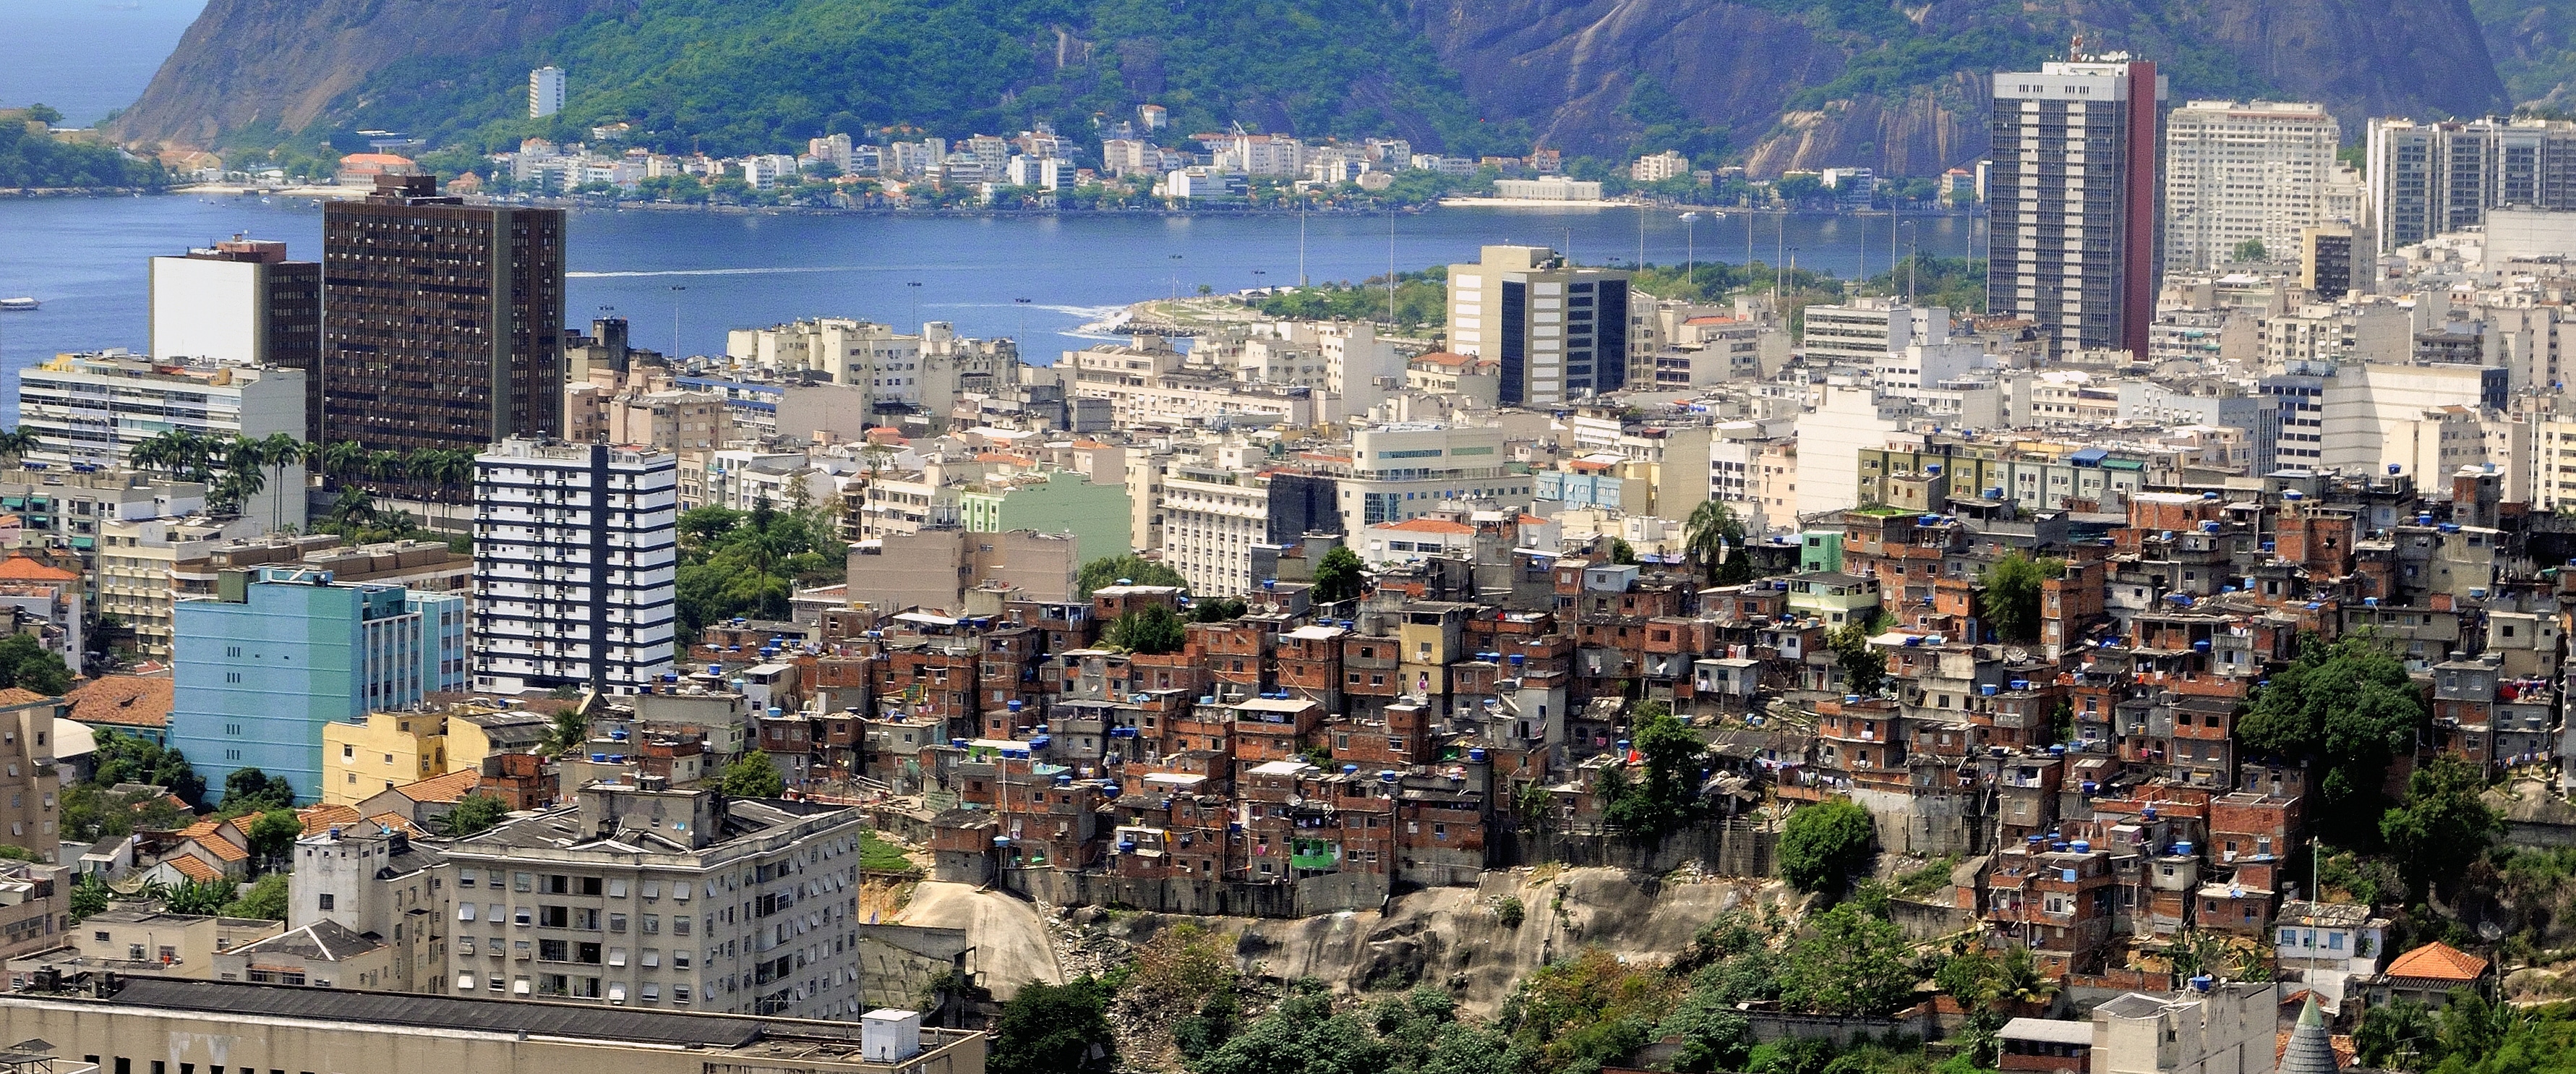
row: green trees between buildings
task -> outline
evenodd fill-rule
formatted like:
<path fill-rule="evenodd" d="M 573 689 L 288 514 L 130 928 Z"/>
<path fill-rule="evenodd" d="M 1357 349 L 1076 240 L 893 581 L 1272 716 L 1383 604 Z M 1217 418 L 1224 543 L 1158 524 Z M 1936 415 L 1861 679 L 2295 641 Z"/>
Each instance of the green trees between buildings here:
<path fill-rule="evenodd" d="M 2380 836 L 2380 817 L 2388 805 L 2381 790 L 2396 752 L 2410 747 L 2429 724 L 2429 713 L 2402 664 L 2363 633 L 2327 644 L 2312 636 L 2302 639 L 2293 663 L 2256 688 L 2235 726 L 2238 740 L 2252 756 L 2309 762 L 2311 774 L 2321 773 L 2311 816 L 2327 841 L 2344 846 L 2372 846 Z"/>
<path fill-rule="evenodd" d="M 1632 777 L 1624 766 L 1615 765 L 1603 768 L 1599 789 L 1606 820 L 1636 843 L 1657 845 L 1698 816 L 1705 740 L 1671 713 L 1667 704 L 1652 700 L 1638 703 L 1633 713 L 1631 742 L 1642 763 L 1643 773 Z"/>
<path fill-rule="evenodd" d="M 1079 595 L 1087 600 L 1095 590 L 1121 584 L 1187 588 L 1187 583 L 1174 569 L 1160 562 L 1129 554 L 1092 560 L 1081 567 L 1077 579 Z"/>
<path fill-rule="evenodd" d="M 990 1074 L 1109 1074 L 1118 1069 L 1114 1037 L 1106 1016 L 1111 990 L 1097 979 L 1086 976 L 1059 986 L 1030 981 L 1003 1008 L 985 1065 Z"/>
<path fill-rule="evenodd" d="M 229 773 L 226 778 L 221 808 L 222 814 L 227 817 L 292 808 L 296 794 L 290 780 L 283 776 L 269 776 L 256 767 L 244 767 Z"/>
<path fill-rule="evenodd" d="M 2434 893 L 2451 898 L 2503 828 L 2502 818 L 2479 799 L 2486 786 L 2481 771 L 2467 760 L 2445 752 L 2411 774 L 2406 801 L 2380 816 L 2380 835 L 2415 901 Z"/>
<path fill-rule="evenodd" d="M 1141 654 L 1165 654 L 1181 651 L 1186 641 L 1185 626 L 1180 616 L 1168 606 L 1156 603 L 1123 613 L 1113 620 L 1104 632 L 1103 640 L 1108 645 Z"/>
<path fill-rule="evenodd" d="M 738 798 L 778 798 L 785 790 L 784 777 L 763 749 L 754 748 L 727 765 L 722 772 L 722 789 L 727 796 Z"/>
<path fill-rule="evenodd" d="M 1364 565 L 1356 553 L 1344 546 L 1338 546 L 1325 553 L 1315 568 L 1312 597 L 1319 603 L 1332 603 L 1352 599 L 1360 595 L 1363 587 Z"/>
<path fill-rule="evenodd" d="M 788 619 L 795 587 L 828 584 L 846 576 L 846 549 L 829 510 L 795 505 L 782 511 L 763 501 L 747 512 L 712 506 L 693 509 L 679 516 L 680 554 L 676 577 L 676 599 L 686 636 L 695 636 L 705 625 L 739 616 L 776 620 Z"/>
<path fill-rule="evenodd" d="M 0 639 L 0 688 L 16 687 L 57 698 L 70 689 L 73 676 L 61 657 L 44 649 L 33 634 L 13 634 Z"/>
<path fill-rule="evenodd" d="M 169 172 L 157 162 L 130 157 L 113 146 L 64 140 L 28 128 L 26 121 L 50 113 L 57 122 L 61 114 L 38 104 L 43 111 L 0 110 L 0 188 L 132 188 L 159 189 L 169 184 Z"/>
<path fill-rule="evenodd" d="M 1777 854 L 1783 878 L 1802 891 L 1837 894 L 1866 869 L 1875 834 L 1866 809 L 1844 798 L 1799 807 L 1790 814 L 1778 843 Z"/>
<path fill-rule="evenodd" d="M 217 915 L 237 898 L 236 886 L 228 881 L 216 880 L 183 884 L 165 891 L 162 895 L 166 909 L 173 913 L 192 915 Z"/>
<path fill-rule="evenodd" d="M 1694 508 L 1685 523 L 1685 544 L 1691 558 L 1701 566 L 1710 582 L 1717 585 L 1737 584 L 1751 580 L 1754 566 L 1746 548 L 1746 534 L 1741 519 L 1722 501 L 1708 500 Z"/>
<path fill-rule="evenodd" d="M 2017 549 L 2004 555 L 1986 568 L 1981 577 L 1986 590 L 1978 597 L 1978 614 L 2002 642 L 2032 642 L 2039 639 L 2044 581 L 2064 573 L 2064 561 L 2052 558 L 2033 559 Z"/>
<path fill-rule="evenodd" d="M 289 876 L 283 872 L 272 872 L 261 877 L 237 900 L 222 907 L 223 916 L 284 921 L 289 917 L 291 890 Z"/>
<path fill-rule="evenodd" d="M 1875 634 L 1881 612 L 1872 608 L 1865 617 L 1856 616 L 1827 635 L 1827 643 L 1844 677 L 1844 689 L 1849 693 L 1869 697 L 1877 694 L 1886 681 L 1887 655 L 1868 643 Z"/>
<path fill-rule="evenodd" d="M 461 838 L 481 833 L 495 827 L 508 812 L 507 804 L 498 797 L 480 792 L 463 797 L 445 814 L 437 818 L 434 825 L 442 834 L 452 838 Z"/>

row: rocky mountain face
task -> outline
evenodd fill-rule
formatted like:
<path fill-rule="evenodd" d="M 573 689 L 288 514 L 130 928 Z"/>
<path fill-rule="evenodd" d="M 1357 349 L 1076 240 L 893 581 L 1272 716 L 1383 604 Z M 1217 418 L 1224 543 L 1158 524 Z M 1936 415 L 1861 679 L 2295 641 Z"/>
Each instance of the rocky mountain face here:
<path fill-rule="evenodd" d="M 2473 115 L 2506 108 L 2509 99 L 2471 0 L 1918 0 L 1491 0 L 1407 0 L 1408 6 L 1361 11 L 1337 0 L 1299 0 L 1328 30 L 1394 12 L 1420 45 L 1456 78 L 1445 92 L 1498 129 L 1526 128 L 1535 143 L 1587 155 L 1631 152 L 1645 127 L 1633 102 L 1642 81 L 1657 83 L 1658 108 L 1674 104 L 1767 177 L 1792 168 L 1868 165 L 1887 175 L 1929 175 L 1984 154 L 1989 71 L 2061 54 L 2078 30 L 2092 49 L 2128 49 L 2157 60 L 2173 81 L 2174 100 L 2221 96 L 2324 100 L 2354 139 L 2367 115 Z M 433 101 L 440 81 L 502 87 L 530 46 L 602 12 L 624 15 L 622 23 L 586 25 L 583 35 L 621 34 L 634 51 L 676 48 L 636 0 L 212 0 L 140 101 L 114 124 L 125 141 L 212 147 L 272 129 L 290 133 L 368 113 L 367 104 L 410 97 Z M 1139 100 L 1191 95 L 1192 85 L 1161 85 L 1173 58 L 1141 55 L 1118 31 L 1137 17 L 1117 0 L 1084 0 L 1055 39 L 1120 61 L 1102 70 Z M 1318 59 L 1307 82 L 1339 81 L 1340 122 L 1421 135 L 1404 93 L 1370 91 L 1367 79 Z M 997 101 L 961 102 L 954 115 L 858 115 L 867 122 L 969 123 L 1008 113 L 1021 89 L 998 89 Z M 740 29 L 752 39 L 688 43 L 747 57 L 796 47 Z M 1235 117 L 1282 129 L 1301 125 L 1283 110 Z M 1059 74 L 1042 62 L 1018 74 L 1024 88 Z M 664 78 L 705 81 L 675 55 Z M 479 97 L 475 109 L 505 108 L 507 93 Z M 846 0 L 854 12 L 885 0 Z"/>
<path fill-rule="evenodd" d="M 248 131 L 300 132 L 383 70 L 405 61 L 449 59 L 459 63 L 518 50 L 524 43 L 551 35 L 589 15 L 623 9 L 628 0 L 210 0 L 135 105 L 117 117 L 112 130 L 123 142 L 199 147 L 222 145 Z"/>
<path fill-rule="evenodd" d="M 1870 165 L 1884 174 L 1927 174 L 1983 154 L 1989 92 L 1984 78 L 1958 74 L 2060 54 L 2078 29 L 2095 48 L 2125 48 L 2159 60 L 2173 77 L 2175 97 L 2256 94 L 2326 101 L 2353 134 L 2366 116 L 2477 114 L 2507 106 L 2479 24 L 2465 0 L 2029 0 L 1937 0 L 1899 8 L 1911 28 L 1895 34 L 1856 32 L 1837 14 L 1850 6 L 1792 0 L 1416 0 L 1414 21 L 1485 112 L 1527 117 L 1545 137 L 1571 151 L 1610 150 L 1633 128 L 1619 111 L 1636 79 L 1659 79 L 1703 121 L 1725 126 L 1755 175 L 1834 165 Z M 1947 63 L 1944 43 L 1984 41 L 1986 63 Z"/>

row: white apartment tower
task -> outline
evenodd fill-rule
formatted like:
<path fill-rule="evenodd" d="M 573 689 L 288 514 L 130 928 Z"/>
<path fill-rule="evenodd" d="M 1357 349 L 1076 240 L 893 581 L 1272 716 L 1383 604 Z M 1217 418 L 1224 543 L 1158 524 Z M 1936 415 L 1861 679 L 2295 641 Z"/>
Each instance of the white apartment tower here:
<path fill-rule="evenodd" d="M 2302 229 L 2324 223 L 2328 188 L 2341 133 L 2337 121 L 2317 103 L 2191 101 L 2167 115 L 2165 141 L 2165 258 L 2168 268 L 2207 270 L 2234 261 L 2234 248 L 2248 240 L 2260 240 L 2269 260 L 2295 256 Z"/>
<path fill-rule="evenodd" d="M 529 77 L 529 115 L 533 118 L 545 118 L 559 113 L 565 105 L 567 90 L 566 73 L 559 68 L 549 65 L 532 70 Z"/>
<path fill-rule="evenodd" d="M 1626 272 L 1571 266 L 1564 257 L 1549 248 L 1501 245 L 1482 247 L 1479 263 L 1451 264 L 1448 274 L 1448 347 L 1457 353 L 1497 359 L 1500 373 L 1500 402 L 1506 406 L 1550 407 L 1623 388 L 1628 384 L 1633 332 Z"/>
<path fill-rule="evenodd" d="M 674 657 L 677 490 L 675 455 L 650 449 L 512 438 L 477 456 L 472 670 L 476 689 L 505 692 L 566 687 L 629 694 L 671 669 Z"/>

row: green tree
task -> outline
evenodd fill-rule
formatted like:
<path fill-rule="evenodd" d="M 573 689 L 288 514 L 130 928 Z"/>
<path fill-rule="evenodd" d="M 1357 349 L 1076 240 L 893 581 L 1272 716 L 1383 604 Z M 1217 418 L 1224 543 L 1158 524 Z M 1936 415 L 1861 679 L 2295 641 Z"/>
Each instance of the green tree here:
<path fill-rule="evenodd" d="M 221 807 L 228 815 L 237 816 L 250 813 L 291 808 L 296 798 L 290 780 L 283 776 L 269 776 L 256 767 L 244 767 L 227 774 Z"/>
<path fill-rule="evenodd" d="M 95 874 L 84 873 L 75 882 L 70 893 L 70 914 L 75 923 L 90 916 L 103 912 L 108 908 L 111 892 L 104 880 Z"/>
<path fill-rule="evenodd" d="M 1389 1068 L 1395 1051 L 1376 1036 L 1356 1011 L 1336 1011 L 1329 997 L 1312 981 L 1300 981 L 1269 1015 L 1253 1022 L 1198 1061 L 1195 1074 L 1270 1074 L 1289 1071 L 1298 1074 L 1381 1074 Z"/>
<path fill-rule="evenodd" d="M 166 909 L 171 913 L 204 916 L 217 915 L 238 896 L 234 884 L 220 880 L 186 883 L 170 889 L 164 899 Z"/>
<path fill-rule="evenodd" d="M 2243 240 L 2235 244 L 2231 249 L 2232 260 L 2238 262 L 2259 262 L 2268 260 L 2269 256 L 2266 246 L 2261 238 L 2256 237 Z"/>
<path fill-rule="evenodd" d="M 1801 806 L 1791 813 L 1783 829 L 1776 851 L 1783 878 L 1799 889 L 1807 892 L 1838 893 L 1867 868 L 1875 833 L 1867 809 L 1844 798 Z"/>
<path fill-rule="evenodd" d="M 163 787 L 183 801 L 193 803 L 201 800 L 206 787 L 180 751 L 168 749 L 148 739 L 103 727 L 95 735 L 92 782 L 101 792 L 120 784 L 137 784 Z"/>
<path fill-rule="evenodd" d="M 1190 608 L 1189 621 L 1199 623 L 1228 622 L 1247 614 L 1248 606 L 1245 601 L 1237 598 L 1199 598 L 1192 601 Z"/>
<path fill-rule="evenodd" d="M 1681 1037 L 1684 1044 L 1674 1060 L 1673 1069 L 1682 1074 L 1741 1070 L 1754 1042 L 1749 1020 L 1735 1008 L 1733 1001 L 1714 989 L 1699 989 L 1695 991 L 1658 1025 L 1657 1035 L 1664 1038 Z"/>
<path fill-rule="evenodd" d="M 1632 545 L 1623 538 L 1612 537 L 1609 544 L 1608 555 L 1614 565 L 1635 565 L 1640 561 Z"/>
<path fill-rule="evenodd" d="M 1897 1010 L 1911 993 L 1916 978 L 1910 966 L 1906 941 L 1897 926 L 1843 903 L 1810 920 L 1810 929 L 1791 944 L 1781 971 L 1781 1002 L 1792 1009 L 1849 1016 L 1877 1017 Z"/>
<path fill-rule="evenodd" d="M 1886 680 L 1887 655 L 1869 643 L 1875 632 L 1877 613 L 1873 609 L 1869 614 L 1852 618 L 1844 626 L 1829 633 L 1827 643 L 1844 678 L 1846 692 L 1867 697 L 1876 695 Z"/>
<path fill-rule="evenodd" d="M 2400 996 L 2389 1002 L 2367 1008 L 2353 1035 L 2359 1061 L 2364 1066 L 2383 1069 L 2421 1070 L 2430 1068 L 2441 1056 L 2440 1030 L 2430 1010 L 2422 1002 Z"/>
<path fill-rule="evenodd" d="M 2467 760 L 2445 753 L 2410 775 L 2406 801 L 2380 816 L 2380 834 L 2416 900 L 2436 892 L 2447 898 L 2455 893 L 2473 865 L 2485 856 L 2488 846 L 2503 829 L 2502 819 L 2479 798 L 2486 787 L 2482 772 Z"/>
<path fill-rule="evenodd" d="M 272 872 L 262 876 L 252 884 L 251 889 L 235 901 L 223 906 L 222 916 L 283 921 L 288 919 L 291 906 L 291 892 L 289 876 L 286 872 Z"/>
<path fill-rule="evenodd" d="M 1180 651 L 1186 642 L 1184 621 L 1168 606 L 1157 603 L 1144 606 L 1120 615 L 1109 624 L 1103 635 L 1106 644 L 1141 654 L 1166 654 Z"/>
<path fill-rule="evenodd" d="M 1337 546 L 1325 553 L 1315 568 L 1313 596 L 1318 603 L 1334 603 L 1358 597 L 1362 591 L 1364 565 L 1356 553 L 1344 546 Z"/>
<path fill-rule="evenodd" d="M 1112 1074 L 1118 1067 L 1114 1036 L 1107 1015 L 1109 988 L 1088 975 L 1060 986 L 1031 981 L 1004 1005 L 994 1031 L 985 1068 L 992 1074 Z"/>
<path fill-rule="evenodd" d="M 1173 587 L 1187 589 L 1187 582 L 1168 565 L 1131 554 L 1096 559 L 1084 564 L 1078 574 L 1078 588 L 1081 596 L 1087 600 L 1094 590 L 1120 584 Z"/>
<path fill-rule="evenodd" d="M 443 834 L 451 838 L 462 838 L 482 833 L 496 826 L 508 813 L 507 803 L 495 796 L 479 792 L 463 797 L 446 813 L 436 818 L 434 826 Z"/>
<path fill-rule="evenodd" d="M 728 764 L 723 771 L 722 788 L 727 796 L 737 798 L 779 798 L 785 791 L 784 777 L 764 750 L 754 748 Z"/>
<path fill-rule="evenodd" d="M 20 633 L 0 638 L 0 688 L 15 687 L 50 696 L 60 696 L 71 688 L 72 676 L 61 657 L 44 649 L 35 635 Z"/>
<path fill-rule="evenodd" d="M 2051 558 L 2035 560 L 2017 549 L 2007 553 L 1982 571 L 1983 590 L 1978 596 L 1978 612 L 1999 640 L 2007 642 L 2034 642 L 2040 637 L 2043 587 L 2046 580 L 2064 573 L 2063 561 Z"/>
<path fill-rule="evenodd" d="M 293 810 L 288 808 L 278 808 L 264 812 L 250 825 L 247 833 L 255 869 L 264 872 L 290 860 L 295 840 L 303 834 L 303 825 Z"/>
<path fill-rule="evenodd" d="M 1669 706 L 1659 701 L 1639 702 L 1633 715 L 1631 742 L 1642 763 L 1641 777 L 1631 777 L 1617 765 L 1604 769 L 1604 817 L 1640 845 L 1658 845 L 1696 817 L 1700 800 L 1699 790 L 1706 742 L 1698 733 L 1671 714 Z"/>
<path fill-rule="evenodd" d="M 2303 638 L 2291 665 L 2256 687 L 2236 725 L 2239 742 L 2254 756 L 2309 762 L 2311 774 L 2320 773 L 2313 816 L 2327 839 L 2342 845 L 2369 845 L 2379 837 L 2379 819 L 2387 804 L 2380 788 L 2396 751 L 2413 748 L 2430 717 L 2403 664 L 2365 635 L 2348 636 L 2328 645 L 2311 636 Z"/>
<path fill-rule="evenodd" d="M 1685 541 L 1690 557 L 1701 566 L 1710 582 L 1717 585 L 1738 584 L 1751 579 L 1754 565 L 1746 547 L 1747 538 L 1742 521 L 1725 502 L 1713 499 L 1697 505 L 1686 520 Z"/>

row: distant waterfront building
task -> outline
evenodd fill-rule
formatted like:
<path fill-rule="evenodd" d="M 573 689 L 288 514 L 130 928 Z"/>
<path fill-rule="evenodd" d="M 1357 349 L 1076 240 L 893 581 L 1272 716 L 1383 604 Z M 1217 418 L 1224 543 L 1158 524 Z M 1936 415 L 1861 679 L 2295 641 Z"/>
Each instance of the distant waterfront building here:
<path fill-rule="evenodd" d="M 184 255 L 150 259 L 150 355 L 156 363 L 173 363 L 198 359 L 229 365 L 263 365 L 304 371 L 307 391 L 305 440 L 319 437 L 322 276 L 320 262 L 287 260 L 286 243 L 235 236 L 206 248 L 191 249 Z"/>
<path fill-rule="evenodd" d="M 1550 248 L 1525 246 L 1485 246 L 1479 263 L 1454 264 L 1448 268 L 1448 345 L 1456 353 L 1499 360 L 1501 405 L 1545 407 L 1620 389 L 1627 385 L 1630 348 L 1629 276 L 1623 271 L 1575 267 Z"/>
<path fill-rule="evenodd" d="M 1994 156 L 1989 184 L 1992 244 L 1987 308 L 1993 313 L 2035 321 L 2044 345 L 2058 351 L 2115 348 L 2148 354 L 2161 259 L 2159 158 L 2167 84 L 2152 62 L 2115 56 L 2044 64 L 2039 72 L 1996 72 L 1993 77 L 1992 141 Z"/>
<path fill-rule="evenodd" d="M 551 437 L 561 433 L 565 362 L 563 325 L 565 245 L 564 214 L 560 209 L 466 206 L 459 197 L 439 197 L 434 176 L 386 176 L 364 201 L 330 203 L 324 209 L 324 436 L 378 450 L 437 449 L 475 451 L 512 436 Z"/>
<path fill-rule="evenodd" d="M 182 601 L 176 605 L 170 744 L 184 751 L 210 786 L 220 787 L 232 771 L 250 766 L 291 780 L 300 802 L 318 801 L 322 781 L 321 748 L 326 724 L 364 719 L 370 711 L 417 708 L 428 694 L 465 689 L 466 599 L 463 594 L 419 593 L 400 586 L 337 583 L 329 572 L 295 566 L 226 572 L 215 599 Z"/>
<path fill-rule="evenodd" d="M 512 439 L 497 444 L 476 459 L 474 686 L 481 690 L 506 692 L 563 687 L 629 694 L 669 670 L 674 659 L 677 485 L 675 455 L 646 449 Z"/>
<path fill-rule="evenodd" d="M 1688 158 L 1676 152 L 1668 150 L 1659 153 L 1643 156 L 1633 162 L 1630 169 L 1632 182 L 1650 183 L 1685 177 L 1691 175 L 1691 164 Z"/>
<path fill-rule="evenodd" d="M 529 79 L 529 114 L 533 119 L 553 116 L 562 110 L 566 101 L 567 81 L 565 71 L 550 65 L 532 70 Z"/>
<path fill-rule="evenodd" d="M 2165 146 L 2166 264 L 2173 269 L 2206 270 L 2234 261 L 2233 249 L 2248 240 L 2260 240 L 2270 259 L 2286 259 L 2299 244 L 2301 230 L 2325 221 L 2325 193 L 2335 166 L 2341 131 L 2335 119 L 2317 103 L 2190 101 L 2167 116 Z"/>
<path fill-rule="evenodd" d="M 1602 184 L 1596 181 L 1571 180 L 1559 175 L 1549 175 L 1534 179 L 1499 179 L 1494 183 L 1497 197 L 1527 200 L 1594 202 L 1602 199 Z"/>

